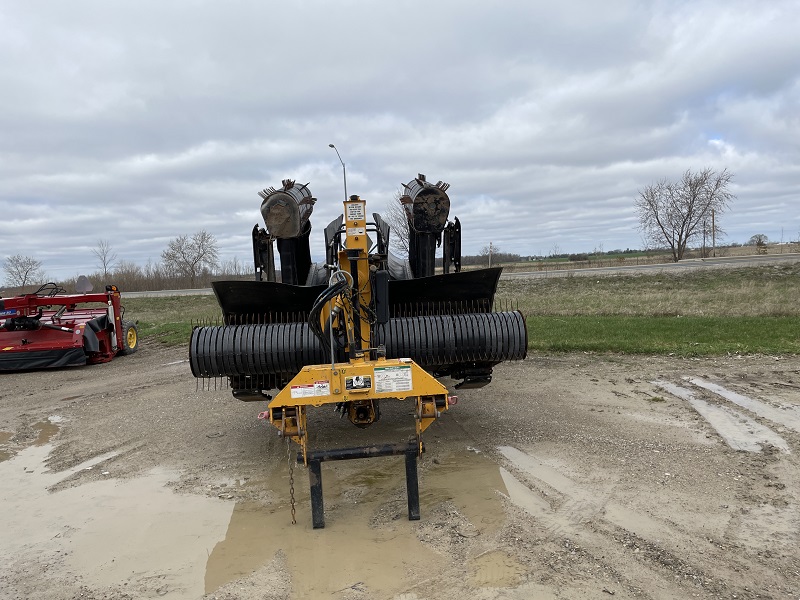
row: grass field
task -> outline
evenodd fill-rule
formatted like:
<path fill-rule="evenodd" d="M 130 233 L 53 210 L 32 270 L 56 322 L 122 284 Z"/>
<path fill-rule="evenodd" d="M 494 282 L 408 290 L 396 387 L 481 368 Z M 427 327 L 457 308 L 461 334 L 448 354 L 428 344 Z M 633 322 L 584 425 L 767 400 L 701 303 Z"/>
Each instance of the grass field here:
<path fill-rule="evenodd" d="M 677 274 L 627 275 L 599 277 L 566 277 L 501 281 L 497 299 L 513 302 L 528 318 L 530 349 L 547 351 L 604 351 L 634 353 L 672 353 L 686 356 L 734 353 L 800 354 L 800 263 L 790 265 L 754 267 L 737 269 L 710 269 Z"/>
<path fill-rule="evenodd" d="M 799 354 L 800 348 L 800 263 L 792 265 L 700 270 L 687 273 L 524 279 L 501 281 L 496 299 L 518 306 L 527 317 L 530 349 L 542 351 L 578 351 L 671 354 L 686 356 L 721 355 L 732 353 Z M 129 318 L 139 321 L 140 334 L 145 340 L 173 345 L 185 344 L 189 339 L 192 322 L 218 319 L 220 314 L 214 296 L 186 296 L 182 297 L 125 299 L 124 304 Z"/>

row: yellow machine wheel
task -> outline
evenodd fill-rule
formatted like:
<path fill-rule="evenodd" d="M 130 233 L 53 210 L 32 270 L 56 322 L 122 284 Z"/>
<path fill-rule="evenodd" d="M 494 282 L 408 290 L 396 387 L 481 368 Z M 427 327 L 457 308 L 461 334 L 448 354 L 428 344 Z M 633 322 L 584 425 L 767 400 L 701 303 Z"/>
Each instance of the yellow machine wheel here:
<path fill-rule="evenodd" d="M 122 354 L 132 354 L 138 350 L 138 332 L 135 324 L 131 322 L 122 320 L 123 336 L 123 347 L 121 351 Z"/>

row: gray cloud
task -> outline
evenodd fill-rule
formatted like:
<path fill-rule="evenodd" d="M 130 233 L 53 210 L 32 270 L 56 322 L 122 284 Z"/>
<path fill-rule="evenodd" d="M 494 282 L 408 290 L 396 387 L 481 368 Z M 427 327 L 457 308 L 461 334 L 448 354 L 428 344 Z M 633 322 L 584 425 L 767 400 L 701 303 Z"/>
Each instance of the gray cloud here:
<path fill-rule="evenodd" d="M 318 199 L 313 221 L 317 232 L 341 211 L 341 166 L 327 144 L 334 141 L 347 162 L 348 190 L 368 198 L 370 210 L 382 210 L 401 183 L 420 173 L 452 183 L 453 214 L 462 218 L 466 253 L 476 252 L 491 241 L 505 250 L 526 254 L 548 252 L 555 245 L 572 252 L 640 246 L 632 202 L 639 188 L 661 177 L 676 178 L 687 168 L 729 168 L 738 198 L 722 222 L 732 240 L 744 241 L 756 232 L 788 239 L 799 236 L 800 45 L 795 31 L 800 11 L 795 1 L 755 4 L 745 1 L 564 3 L 396 2 L 208 3 L 184 0 L 175 2 L 6 4 L 0 11 L 0 258 L 17 253 L 38 257 L 55 278 L 96 269 L 91 250 L 99 239 L 109 239 L 120 258 L 143 264 L 158 257 L 170 238 L 204 228 L 218 237 L 223 257 L 249 261 L 249 230 L 259 219 L 257 191 L 288 177 L 307 182 Z"/>

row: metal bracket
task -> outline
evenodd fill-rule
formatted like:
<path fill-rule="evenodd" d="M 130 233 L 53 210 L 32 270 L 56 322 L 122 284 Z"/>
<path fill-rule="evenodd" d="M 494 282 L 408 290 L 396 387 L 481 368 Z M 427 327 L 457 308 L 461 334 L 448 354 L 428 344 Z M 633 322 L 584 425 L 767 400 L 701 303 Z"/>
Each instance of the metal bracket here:
<path fill-rule="evenodd" d="M 311 508 L 312 512 L 312 525 L 314 529 L 325 528 L 321 463 L 325 461 L 345 460 L 405 455 L 405 466 L 408 507 L 408 520 L 420 520 L 419 489 L 418 481 L 417 458 L 424 450 L 424 445 L 416 442 L 409 442 L 404 444 L 391 444 L 374 446 L 358 447 L 308 452 L 306 456 L 309 472 Z M 301 452 L 297 454 L 297 463 L 304 463 L 304 458 Z"/>

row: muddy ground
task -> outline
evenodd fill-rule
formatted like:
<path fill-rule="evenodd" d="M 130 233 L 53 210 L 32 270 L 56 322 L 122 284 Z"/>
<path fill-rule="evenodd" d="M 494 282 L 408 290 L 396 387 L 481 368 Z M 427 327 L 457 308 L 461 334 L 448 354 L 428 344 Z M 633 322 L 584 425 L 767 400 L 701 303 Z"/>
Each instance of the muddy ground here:
<path fill-rule="evenodd" d="M 537 356 L 499 367 L 490 387 L 459 392 L 459 402 L 425 433 L 427 451 L 420 461 L 421 521 L 407 521 L 402 457 L 324 464 L 326 529 L 311 529 L 307 470 L 294 468 L 297 525 L 291 525 L 288 450 L 271 426 L 255 418 L 262 406 L 235 401 L 226 390 L 199 391 L 185 361 L 186 351 L 145 344 L 137 354 L 103 365 L 75 369 L 0 375 L 0 598 L 63 599 L 205 598 L 222 600 L 294 598 L 376 599 L 679 598 L 800 598 L 800 357 L 656 358 L 578 354 Z M 413 427 L 408 405 L 384 402 L 382 421 L 364 432 L 320 409 L 311 416 L 312 446 L 322 448 L 407 439 Z"/>

